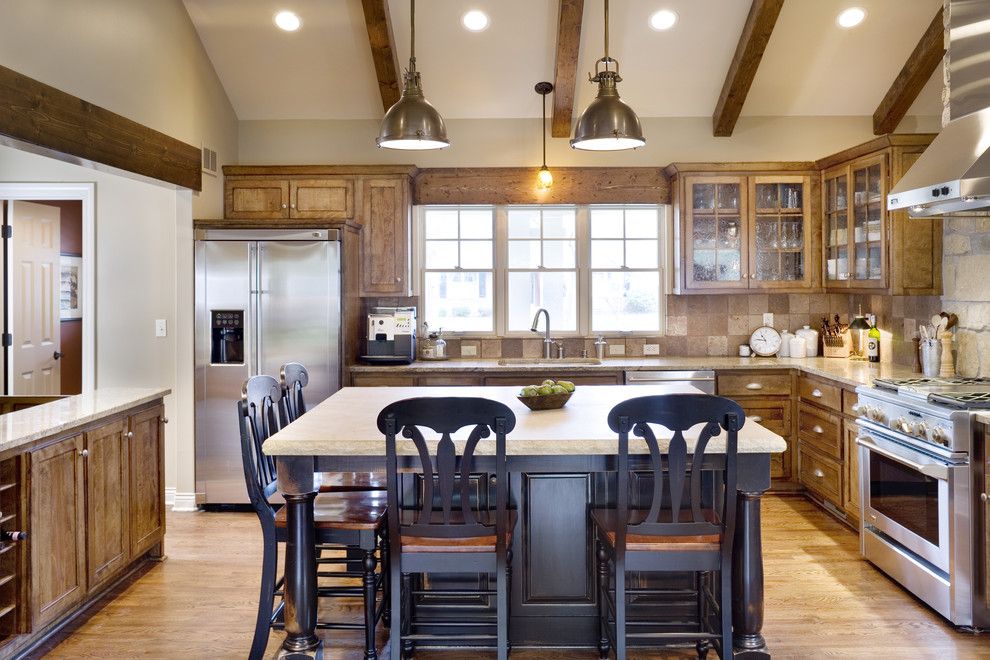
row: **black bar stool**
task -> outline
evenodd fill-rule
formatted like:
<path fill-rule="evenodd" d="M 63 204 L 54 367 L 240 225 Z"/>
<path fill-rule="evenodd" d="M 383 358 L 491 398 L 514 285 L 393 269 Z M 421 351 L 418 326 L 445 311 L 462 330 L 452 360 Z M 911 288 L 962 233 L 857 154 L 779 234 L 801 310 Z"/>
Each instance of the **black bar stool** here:
<path fill-rule="evenodd" d="M 455 639 L 496 646 L 498 659 L 507 659 L 509 648 L 508 634 L 511 532 L 515 524 L 515 513 L 508 509 L 508 484 L 506 474 L 506 436 L 515 426 L 515 415 L 502 403 L 482 398 L 424 397 L 395 402 L 381 411 L 377 421 L 379 430 L 385 435 L 388 487 L 388 515 L 392 589 L 391 595 L 393 618 L 390 646 L 393 656 L 410 657 L 416 642 L 448 642 Z M 496 615 L 467 620 L 430 620 L 429 625 L 451 631 L 443 634 L 424 632 L 412 613 L 413 596 L 430 595 L 430 590 L 413 590 L 410 575 L 432 573 L 495 574 L 496 590 L 445 590 L 442 595 L 496 596 Z M 470 485 L 478 443 L 495 433 L 496 508 L 471 506 Z M 423 494 L 419 501 L 399 508 L 399 471 L 410 467 L 403 452 L 403 465 L 398 465 L 397 434 L 410 441 L 417 454 L 409 459 L 413 471 L 422 475 Z M 451 436 L 466 427 L 471 427 L 460 455 Z M 421 429 L 428 429 L 440 438 L 426 440 Z M 472 629 L 492 629 L 495 634 L 477 634 Z"/>
<path fill-rule="evenodd" d="M 675 394 L 634 398 L 616 405 L 608 414 L 608 426 L 618 434 L 617 508 L 590 511 L 597 539 L 600 632 L 599 655 L 606 659 L 613 644 L 618 660 L 625 660 L 629 643 L 636 640 L 648 645 L 666 646 L 695 641 L 699 657 L 704 658 L 712 643 L 721 658 L 732 656 L 731 599 L 731 565 L 736 502 L 737 433 L 746 420 L 740 405 L 728 399 L 704 394 Z M 629 572 L 693 572 L 697 621 L 663 621 L 654 617 L 636 619 L 627 615 L 627 600 L 663 595 L 664 589 L 627 587 L 626 577 Z M 630 508 L 629 433 L 643 440 L 648 448 L 653 486 L 648 508 Z M 724 449 L 724 469 L 705 465 L 705 455 L 713 438 L 719 437 L 723 429 L 727 432 Z M 660 425 L 673 432 L 667 451 L 663 452 L 650 424 Z M 700 426 L 699 436 L 689 449 L 683 432 Z"/>
<path fill-rule="evenodd" d="M 319 553 L 330 550 L 360 555 L 360 571 L 318 571 L 318 578 L 359 578 L 360 586 L 325 586 L 317 588 L 320 597 L 363 597 L 364 623 L 318 622 L 317 629 L 363 630 L 365 634 L 365 659 L 376 659 L 375 630 L 388 605 L 387 545 L 385 541 L 385 493 L 380 491 L 335 493 L 318 496 L 315 503 L 314 522 Z M 237 406 L 245 480 L 250 499 L 262 525 L 264 549 L 260 597 L 254 636 L 249 658 L 255 660 L 263 657 L 271 629 L 284 629 L 284 599 L 276 608 L 273 603 L 276 596 L 282 597 L 284 578 L 277 576 L 278 544 L 286 541 L 285 507 L 277 509 L 268 501 L 277 489 L 275 461 L 262 452 L 262 445 L 280 426 L 281 387 L 273 377 L 261 375 L 247 380 L 242 389 L 242 397 Z M 320 567 L 336 564 L 347 566 L 347 557 L 320 558 L 316 561 Z M 378 557 L 376 551 L 380 545 L 382 552 L 382 570 L 377 573 Z M 378 592 L 383 595 L 378 603 Z"/>
<path fill-rule="evenodd" d="M 291 362 L 281 366 L 280 371 L 284 419 L 285 423 L 293 422 L 307 411 L 303 391 L 309 381 L 309 373 L 303 364 Z M 385 474 L 381 472 L 345 472 L 343 473 L 322 473 L 321 478 L 320 492 L 336 492 L 385 490 L 386 486 Z"/>

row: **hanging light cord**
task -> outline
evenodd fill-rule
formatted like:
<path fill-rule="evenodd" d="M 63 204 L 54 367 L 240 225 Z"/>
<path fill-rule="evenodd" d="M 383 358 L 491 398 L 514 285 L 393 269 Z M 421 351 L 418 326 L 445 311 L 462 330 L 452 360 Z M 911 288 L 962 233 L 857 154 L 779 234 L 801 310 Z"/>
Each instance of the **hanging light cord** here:
<path fill-rule="evenodd" d="M 609 0 L 604 0 L 604 46 L 606 66 L 610 60 L 609 55 Z"/>
<path fill-rule="evenodd" d="M 415 0 L 410 0 L 411 26 L 411 39 L 410 62 L 410 67 L 412 71 L 415 71 Z"/>
<path fill-rule="evenodd" d="M 541 128 L 543 148 L 543 162 L 542 164 L 543 168 L 546 168 L 546 131 L 545 127 L 546 113 L 546 94 L 543 94 L 542 97 L 543 104 Z"/>

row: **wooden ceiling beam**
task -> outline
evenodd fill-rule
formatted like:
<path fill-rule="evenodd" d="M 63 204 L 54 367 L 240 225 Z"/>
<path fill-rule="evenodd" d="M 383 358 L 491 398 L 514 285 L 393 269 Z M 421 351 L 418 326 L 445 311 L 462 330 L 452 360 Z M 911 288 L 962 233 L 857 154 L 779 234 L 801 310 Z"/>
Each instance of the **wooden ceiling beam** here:
<path fill-rule="evenodd" d="M 584 6 L 584 0 L 559 0 L 559 16 L 556 47 L 552 119 L 551 124 L 551 136 L 557 138 L 565 138 L 570 136 L 575 94 L 578 62 Z"/>
<path fill-rule="evenodd" d="M 921 91 L 943 59 L 946 51 L 944 41 L 943 8 L 939 9 L 897 76 L 873 115 L 873 131 L 875 135 L 882 135 L 893 132 L 904 117 Z"/>
<path fill-rule="evenodd" d="M 731 136 L 781 10 L 784 0 L 753 0 L 749 14 L 741 35 L 713 115 L 713 135 L 717 137 L 726 137 Z"/>
<path fill-rule="evenodd" d="M 400 99 L 399 77 L 399 68 L 393 32 L 387 0 L 362 0 L 363 9 L 370 47 L 384 110 L 386 111 Z"/>

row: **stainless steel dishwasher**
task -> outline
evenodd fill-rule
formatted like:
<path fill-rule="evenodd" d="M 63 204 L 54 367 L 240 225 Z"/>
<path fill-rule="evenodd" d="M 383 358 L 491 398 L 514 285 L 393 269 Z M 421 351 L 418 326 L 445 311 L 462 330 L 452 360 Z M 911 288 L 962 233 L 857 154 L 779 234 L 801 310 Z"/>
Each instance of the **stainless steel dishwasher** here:
<path fill-rule="evenodd" d="M 673 384 L 684 384 L 693 386 L 708 394 L 715 394 L 715 374 L 714 370 L 678 371 L 664 371 L 653 370 L 649 371 L 625 371 L 625 385 L 650 385 Z"/>

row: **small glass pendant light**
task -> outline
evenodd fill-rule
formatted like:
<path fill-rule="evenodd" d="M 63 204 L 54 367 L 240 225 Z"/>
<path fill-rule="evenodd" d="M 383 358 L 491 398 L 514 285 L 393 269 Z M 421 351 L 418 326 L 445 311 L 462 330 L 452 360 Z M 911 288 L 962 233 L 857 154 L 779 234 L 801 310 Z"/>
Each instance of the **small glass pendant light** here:
<path fill-rule="evenodd" d="M 549 189 L 553 184 L 553 176 L 546 164 L 546 96 L 555 89 L 550 82 L 540 82 L 535 85 L 535 91 L 542 96 L 542 116 L 541 129 L 543 152 L 543 156 L 542 165 L 537 174 L 537 186 L 541 189 Z"/>
<path fill-rule="evenodd" d="M 419 150 L 440 149 L 448 147 L 449 143 L 443 118 L 437 110 L 428 102 L 423 93 L 420 74 L 416 69 L 415 46 L 415 0 L 410 0 L 411 46 L 409 66 L 404 75 L 404 88 L 399 99 L 386 113 L 381 123 L 380 132 L 376 142 L 379 147 L 384 148 L 406 150 Z"/>
<path fill-rule="evenodd" d="M 591 102 L 576 122 L 574 137 L 570 142 L 572 148 L 585 150 L 602 151 L 624 150 L 644 146 L 645 142 L 640 121 L 634 110 L 620 99 L 616 84 L 622 80 L 619 74 L 617 61 L 608 55 L 609 37 L 609 0 L 604 0 L 605 23 L 604 37 L 605 55 L 597 61 L 595 75 L 589 77 L 590 81 L 598 83 L 599 88 L 596 99 Z M 599 63 L 604 65 L 603 70 L 599 70 Z M 614 71 L 609 67 L 614 64 Z"/>

